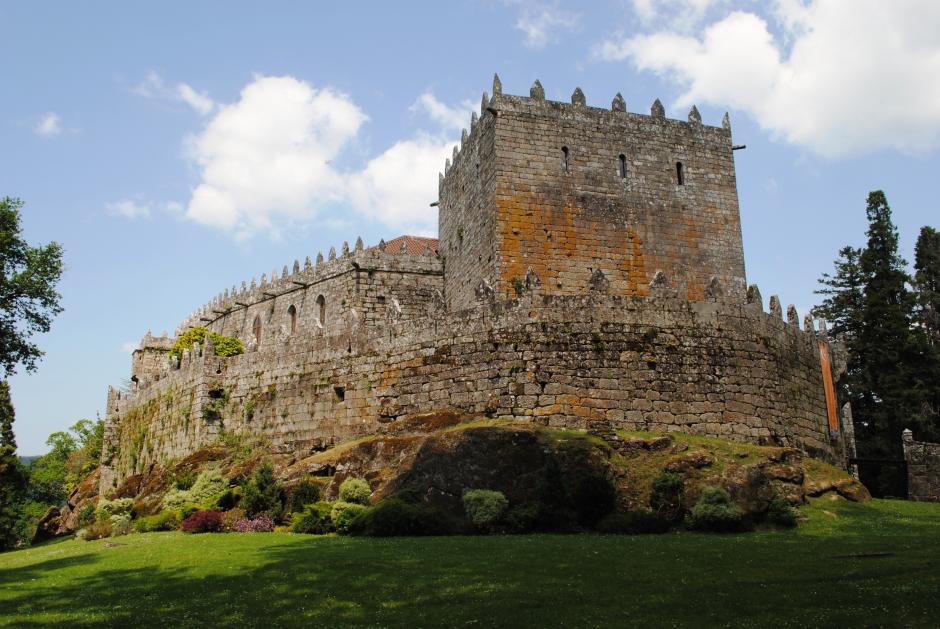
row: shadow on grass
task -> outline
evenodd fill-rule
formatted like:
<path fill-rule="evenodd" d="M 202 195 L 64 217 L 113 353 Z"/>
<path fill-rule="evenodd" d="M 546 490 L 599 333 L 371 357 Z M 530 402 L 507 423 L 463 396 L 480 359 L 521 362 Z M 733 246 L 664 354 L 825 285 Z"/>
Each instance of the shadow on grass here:
<path fill-rule="evenodd" d="M 897 516 L 883 514 L 883 525 L 871 524 L 872 511 L 839 505 L 839 530 L 833 534 L 765 533 L 747 535 L 551 536 L 356 539 L 254 534 L 246 535 L 137 537 L 126 548 L 106 549 L 100 545 L 78 556 L 52 559 L 0 572 L 0 620 L 22 628 L 64 622 L 72 626 L 351 626 L 695 626 L 729 623 L 738 626 L 789 626 L 842 624 L 928 626 L 935 624 L 935 597 L 939 587 L 940 544 L 936 509 Z M 867 546 L 894 553 L 873 559 L 837 558 Z M 173 553 L 202 554 L 175 565 L 165 557 Z"/>

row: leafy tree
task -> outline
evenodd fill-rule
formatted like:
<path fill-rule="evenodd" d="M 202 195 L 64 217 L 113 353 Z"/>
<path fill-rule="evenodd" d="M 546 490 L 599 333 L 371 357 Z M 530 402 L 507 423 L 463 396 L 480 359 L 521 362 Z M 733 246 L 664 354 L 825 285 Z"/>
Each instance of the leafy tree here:
<path fill-rule="evenodd" d="M 8 377 L 14 373 L 17 365 L 23 365 L 28 372 L 36 370 L 38 360 L 43 354 L 36 344 L 30 342 L 30 337 L 36 332 L 48 332 L 53 318 L 62 311 L 56 286 L 63 272 L 62 247 L 56 242 L 33 248 L 21 236 L 20 209 L 24 204 L 18 199 L 5 197 L 0 200 L 0 369 Z"/>
<path fill-rule="evenodd" d="M 243 493 L 240 505 L 245 511 L 248 517 L 254 517 L 262 513 L 267 513 L 273 518 L 277 518 L 281 514 L 283 503 L 283 490 L 274 475 L 274 467 L 269 463 L 265 462 L 256 469 L 251 480 L 242 486 Z"/>
<path fill-rule="evenodd" d="M 14 547 L 18 540 L 18 524 L 21 518 L 23 492 L 25 481 L 16 453 L 16 445 L 13 430 L 14 411 L 10 396 L 8 383 L 0 380 L 0 551 Z"/>

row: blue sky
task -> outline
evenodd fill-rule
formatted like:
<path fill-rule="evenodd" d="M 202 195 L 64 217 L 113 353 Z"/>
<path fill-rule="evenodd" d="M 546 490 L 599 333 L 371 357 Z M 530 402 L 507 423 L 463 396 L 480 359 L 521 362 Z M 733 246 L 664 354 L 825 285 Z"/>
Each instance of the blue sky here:
<path fill-rule="evenodd" d="M 437 173 L 497 71 L 507 93 L 525 94 L 538 77 L 550 99 L 565 100 L 580 85 L 590 104 L 605 107 L 621 91 L 630 110 L 647 113 L 654 98 L 662 98 L 669 116 L 683 119 L 694 101 L 707 124 L 719 124 L 723 111 L 730 111 L 735 142 L 748 145 L 736 158 L 748 280 L 803 312 L 814 303 L 815 282 L 843 244 L 863 244 L 865 195 L 872 189 L 886 190 L 908 260 L 921 225 L 940 225 L 935 189 L 940 112 L 940 7 L 928 0 L 783 0 L 765 3 L 725 0 L 624 0 L 588 3 L 470 0 L 450 2 L 367 3 L 245 2 L 73 3 L 26 2 L 1 4 L 0 193 L 25 200 L 25 234 L 31 242 L 59 241 L 65 246 L 67 271 L 61 285 L 65 311 L 39 341 L 46 354 L 36 374 L 19 374 L 11 380 L 20 453 L 41 453 L 48 434 L 103 410 L 107 387 L 129 376 L 130 350 L 148 329 L 172 331 L 187 314 L 223 289 L 360 236 L 369 244 L 407 232 L 434 234 Z"/>

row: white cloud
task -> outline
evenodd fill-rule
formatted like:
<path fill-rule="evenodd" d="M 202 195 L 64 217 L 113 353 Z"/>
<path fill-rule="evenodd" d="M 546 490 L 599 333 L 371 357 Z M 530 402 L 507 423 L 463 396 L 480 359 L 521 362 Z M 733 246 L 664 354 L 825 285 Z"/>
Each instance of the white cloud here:
<path fill-rule="evenodd" d="M 59 116 L 51 111 L 42 115 L 34 130 L 35 133 L 43 137 L 53 137 L 61 133 L 61 120 Z"/>
<path fill-rule="evenodd" d="M 442 170 L 444 161 L 452 154 L 455 143 L 430 136 L 419 136 L 412 139 L 400 141 L 383 153 L 369 162 L 364 170 L 351 176 L 349 180 L 350 199 L 356 208 L 370 217 L 406 230 L 415 235 L 436 235 L 437 213 L 428 204 L 437 199 L 438 172 Z"/>
<path fill-rule="evenodd" d="M 723 4 L 725 0 L 632 0 L 633 9 L 642 24 L 648 27 L 655 25 L 669 28 L 673 30 L 686 31 L 701 23 L 709 10 L 719 4 Z"/>
<path fill-rule="evenodd" d="M 515 27 L 525 34 L 524 44 L 530 48 L 538 49 L 556 41 L 560 32 L 574 28 L 577 24 L 580 16 L 576 13 L 568 10 L 562 9 L 558 1 L 520 0 L 504 0 L 505 4 L 520 7 Z"/>
<path fill-rule="evenodd" d="M 175 87 L 171 87 L 166 84 L 163 78 L 158 72 L 151 70 L 141 83 L 131 88 L 132 92 L 145 98 L 181 102 L 189 106 L 201 115 L 207 115 L 212 112 L 216 105 L 206 92 L 199 92 L 186 83 L 178 83 Z"/>
<path fill-rule="evenodd" d="M 194 190 L 186 211 L 187 217 L 202 223 L 227 230 L 244 237 L 254 230 L 275 227 L 274 218 L 300 219 L 311 218 L 324 203 L 343 198 L 344 179 L 331 163 L 357 133 L 366 116 L 348 97 L 329 89 L 315 89 L 306 83 L 290 77 L 259 77 L 243 89 L 236 104 L 222 105 L 202 133 L 188 140 L 189 154 L 201 172 L 202 181 Z"/>
<path fill-rule="evenodd" d="M 130 199 L 125 199 L 114 202 L 107 203 L 105 207 L 109 213 L 129 219 L 133 219 L 149 217 L 151 212 L 149 204 Z"/>
<path fill-rule="evenodd" d="M 457 107 L 451 107 L 439 101 L 432 92 L 428 91 L 420 95 L 409 110 L 413 112 L 424 111 L 429 118 L 445 129 L 458 131 L 464 128 L 469 128 L 471 115 L 476 106 L 472 101 L 464 101 Z"/>
<path fill-rule="evenodd" d="M 243 89 L 237 102 L 219 105 L 201 133 L 186 140 L 187 153 L 201 175 L 185 210 L 185 217 L 243 239 L 262 234 L 276 238 L 287 225 L 316 220 L 323 226 L 337 219 L 336 212 L 324 211 L 342 207 L 392 227 L 419 235 L 435 233 L 438 214 L 428 205 L 437 198 L 438 173 L 456 144 L 452 138 L 457 129 L 469 126 L 471 104 L 467 102 L 452 107 L 439 102 L 430 91 L 418 97 L 410 110 L 424 114 L 438 131 L 434 134 L 423 132 L 400 140 L 359 168 L 343 171 L 335 163 L 355 140 L 367 117 L 350 98 L 329 88 L 318 88 L 294 78 L 258 76 Z"/>
<path fill-rule="evenodd" d="M 202 115 L 208 115 L 214 109 L 215 103 L 205 92 L 200 93 L 195 91 L 192 87 L 185 83 L 181 83 L 177 85 L 176 91 L 179 99 L 189 105 Z"/>
<path fill-rule="evenodd" d="M 609 60 L 630 59 L 638 69 L 657 72 L 683 87 L 677 105 L 686 106 L 696 101 L 731 107 L 747 112 L 773 135 L 828 157 L 851 156 L 889 148 L 903 152 L 924 152 L 936 147 L 940 138 L 940 83 L 933 79 L 940 75 L 940 3 L 930 0 L 911 0 L 903 3 L 878 0 L 781 0 L 775 5 L 774 16 L 783 32 L 775 39 L 763 17 L 747 12 L 734 12 L 707 27 L 698 38 L 667 30 L 605 42 L 597 49 L 600 57 Z"/>

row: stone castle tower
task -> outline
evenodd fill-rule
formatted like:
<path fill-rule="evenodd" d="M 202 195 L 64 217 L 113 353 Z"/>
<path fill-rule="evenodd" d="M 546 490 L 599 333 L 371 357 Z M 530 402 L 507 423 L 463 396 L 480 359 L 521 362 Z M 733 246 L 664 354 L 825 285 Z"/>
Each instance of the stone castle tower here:
<path fill-rule="evenodd" d="M 610 435 L 619 430 L 681 431 L 742 441 L 796 446 L 813 455 L 839 464 L 851 449 L 836 402 L 834 384 L 842 369 L 839 349 L 807 315 L 801 328 L 796 309 L 771 296 L 767 313 L 757 286 L 746 286 L 731 133 L 727 115 L 720 127 L 704 125 L 694 106 L 686 121 L 668 120 L 658 100 L 649 115 L 629 113 L 619 93 L 608 108 L 588 107 L 579 88 L 568 103 L 547 101 L 537 80 L 528 97 L 503 94 L 498 77 L 439 178 L 439 239 L 404 236 L 367 248 L 361 239 L 223 291 L 180 324 L 177 335 L 197 325 L 244 342 L 244 354 L 220 358 L 210 342 L 171 358 L 172 337 L 146 335 L 133 355 L 131 391 L 109 390 L 101 480 L 102 492 L 149 466 L 162 465 L 214 443 L 225 433 L 252 435 L 270 442 L 272 452 L 294 457 L 329 448 L 416 413 L 449 409 L 461 414 L 540 423 Z"/>
<path fill-rule="evenodd" d="M 440 247 L 445 263 L 445 293 L 449 307 L 459 309 L 473 303 L 479 285 L 491 287 L 499 297 L 509 297 L 530 270 L 540 279 L 543 294 L 576 295 L 593 282 L 603 284 L 611 294 L 645 296 L 655 272 L 661 271 L 683 299 L 702 300 L 709 284 L 714 282 L 728 294 L 743 298 L 746 284 L 730 127 L 726 117 L 722 127 L 705 126 L 694 107 L 687 123 L 665 118 L 662 105 L 656 100 L 650 116 L 628 113 L 619 93 L 608 110 L 587 106 L 580 88 L 573 93 L 570 104 L 546 101 L 542 87 L 536 80 L 528 98 L 503 94 L 496 76 L 491 100 L 484 95 L 483 118 L 474 121 L 440 182 Z"/>

